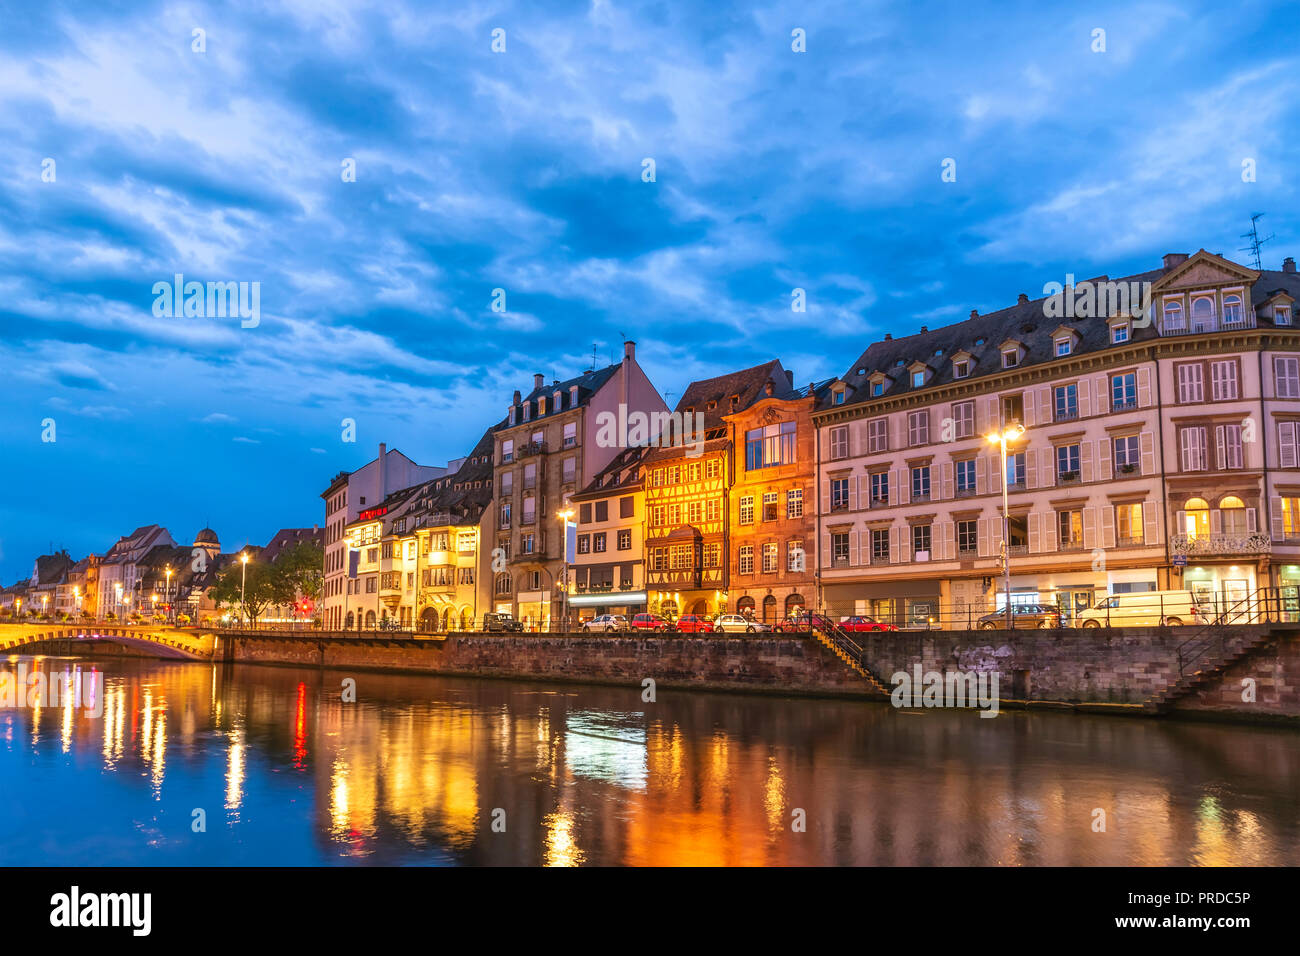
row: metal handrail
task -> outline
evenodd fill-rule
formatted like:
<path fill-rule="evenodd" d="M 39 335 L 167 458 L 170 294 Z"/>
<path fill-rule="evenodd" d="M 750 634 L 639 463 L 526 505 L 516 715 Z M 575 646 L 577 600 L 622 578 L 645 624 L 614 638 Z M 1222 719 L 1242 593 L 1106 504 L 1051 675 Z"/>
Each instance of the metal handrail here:
<path fill-rule="evenodd" d="M 1200 662 L 1216 645 L 1222 654 L 1227 655 L 1227 634 L 1226 627 L 1232 623 L 1234 619 L 1243 615 L 1250 616 L 1259 610 L 1258 591 L 1251 593 L 1219 612 L 1213 619 L 1194 635 L 1177 646 L 1180 676 L 1185 675 L 1188 668 Z"/>

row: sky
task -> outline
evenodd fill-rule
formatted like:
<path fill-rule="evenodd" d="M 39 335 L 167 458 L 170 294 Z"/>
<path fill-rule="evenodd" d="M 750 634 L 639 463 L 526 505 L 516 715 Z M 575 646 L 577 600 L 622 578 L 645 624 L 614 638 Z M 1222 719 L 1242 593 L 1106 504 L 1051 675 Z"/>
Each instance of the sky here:
<path fill-rule="evenodd" d="M 997 4 L 995 13 L 968 3 L 411 3 L 298 0 L 279 4 L 11 3 L 0 9 L 0 449 L 0 584 L 29 576 L 34 557 L 53 548 L 100 553 L 135 527 L 158 522 L 184 544 L 209 524 L 227 550 L 268 541 L 278 528 L 324 524 L 322 492 L 334 474 L 364 465 L 383 441 L 425 465 L 463 456 L 537 371 L 560 380 L 621 355 L 624 337 L 671 406 L 689 381 L 779 358 L 800 383 L 843 374 L 871 341 L 1002 307 L 1054 280 L 1156 269 L 1164 252 L 1207 249 L 1239 260 L 1252 213 L 1263 212 L 1264 266 L 1300 252 L 1296 196 L 1300 77 L 1294 5 L 1181 3 Z M 157 315 L 155 283 L 184 280 L 259 283 L 258 317 Z M 805 290 L 806 312 L 791 310 L 793 289 Z"/>

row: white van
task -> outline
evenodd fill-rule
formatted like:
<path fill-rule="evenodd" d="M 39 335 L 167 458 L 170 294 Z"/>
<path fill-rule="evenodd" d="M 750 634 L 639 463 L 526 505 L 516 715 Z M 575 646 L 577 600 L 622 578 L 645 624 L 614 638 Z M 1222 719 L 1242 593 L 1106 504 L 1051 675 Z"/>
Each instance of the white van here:
<path fill-rule="evenodd" d="M 1077 627 L 1188 625 L 1209 623 L 1208 609 L 1203 609 L 1189 590 L 1166 590 L 1115 594 L 1102 599 L 1095 606 L 1078 613 Z"/>

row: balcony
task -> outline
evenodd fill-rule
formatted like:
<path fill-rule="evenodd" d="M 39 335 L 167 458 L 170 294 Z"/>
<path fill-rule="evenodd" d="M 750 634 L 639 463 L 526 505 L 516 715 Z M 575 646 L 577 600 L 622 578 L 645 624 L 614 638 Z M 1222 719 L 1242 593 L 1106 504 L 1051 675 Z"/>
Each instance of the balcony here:
<path fill-rule="evenodd" d="M 1222 317 L 1215 315 L 1193 318 L 1190 328 L 1185 321 L 1180 320 L 1177 325 L 1167 325 L 1162 321 L 1160 327 L 1160 336 L 1167 336 L 1210 333 L 1220 331 L 1233 331 L 1256 328 L 1256 319 L 1253 311 L 1246 311 L 1234 317 Z"/>
<path fill-rule="evenodd" d="M 1079 471 L 1065 471 L 1057 473 L 1057 485 L 1062 486 L 1081 484 L 1081 475 Z"/>
<path fill-rule="evenodd" d="M 1115 466 L 1115 471 L 1117 475 L 1131 475 L 1140 474 L 1139 467 L 1136 463 L 1122 463 Z"/>
<path fill-rule="evenodd" d="M 1056 407 L 1053 421 L 1056 423 L 1068 422 L 1077 420 L 1079 416 L 1077 405 L 1076 407 Z"/>
<path fill-rule="evenodd" d="M 515 455 L 517 459 L 522 459 L 539 456 L 546 453 L 547 447 L 545 442 L 529 442 L 523 444 L 516 450 Z"/>
<path fill-rule="evenodd" d="M 868 506 L 872 509 L 883 508 L 888 507 L 889 503 L 887 498 L 880 498 L 872 497 Z"/>
<path fill-rule="evenodd" d="M 1218 534 L 1198 535 L 1176 534 L 1170 536 L 1170 546 L 1174 553 L 1192 556 L 1207 555 L 1252 555 L 1267 554 L 1271 552 L 1271 541 L 1266 534 Z"/>
<path fill-rule="evenodd" d="M 1138 409 L 1138 403 L 1135 397 L 1118 400 L 1112 399 L 1110 410 L 1113 412 L 1120 412 L 1134 410 Z"/>
<path fill-rule="evenodd" d="M 1061 541 L 1057 547 L 1058 552 L 1079 552 L 1084 550 L 1084 543 L 1082 538 L 1076 538 Z"/>
<path fill-rule="evenodd" d="M 1128 535 L 1117 535 L 1116 540 L 1116 546 L 1122 548 L 1140 547 L 1145 546 L 1146 542 L 1145 538 L 1140 535 L 1136 536 Z"/>

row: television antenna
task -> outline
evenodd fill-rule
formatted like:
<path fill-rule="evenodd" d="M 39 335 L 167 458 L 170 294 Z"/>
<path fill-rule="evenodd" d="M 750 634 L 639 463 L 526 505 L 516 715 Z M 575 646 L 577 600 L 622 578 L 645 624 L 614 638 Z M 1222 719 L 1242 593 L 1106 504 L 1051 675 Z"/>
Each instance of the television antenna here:
<path fill-rule="evenodd" d="M 1273 233 L 1263 238 L 1259 236 L 1257 224 L 1259 219 L 1263 217 L 1264 213 L 1256 213 L 1251 216 L 1252 226 L 1249 232 L 1240 236 L 1250 240 L 1249 245 L 1238 250 L 1251 253 L 1254 261 L 1254 267 L 1257 271 L 1262 269 L 1260 251 L 1263 244 L 1274 239 Z"/>

